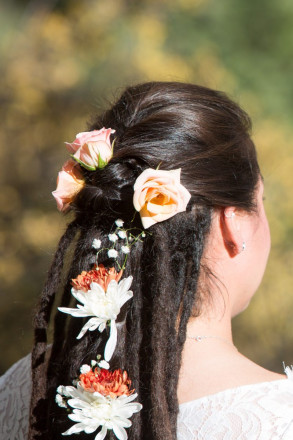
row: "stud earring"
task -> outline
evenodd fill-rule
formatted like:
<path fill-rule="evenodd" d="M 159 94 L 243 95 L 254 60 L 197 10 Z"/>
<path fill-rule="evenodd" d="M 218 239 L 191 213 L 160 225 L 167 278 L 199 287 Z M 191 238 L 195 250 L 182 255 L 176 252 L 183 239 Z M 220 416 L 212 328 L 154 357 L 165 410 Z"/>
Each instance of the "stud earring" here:
<path fill-rule="evenodd" d="M 244 241 L 242 244 L 242 253 L 246 248 L 246 244 Z"/>
<path fill-rule="evenodd" d="M 225 211 L 224 214 L 227 219 L 228 218 L 233 218 L 235 216 L 235 212 L 232 212 L 229 216 Z"/>

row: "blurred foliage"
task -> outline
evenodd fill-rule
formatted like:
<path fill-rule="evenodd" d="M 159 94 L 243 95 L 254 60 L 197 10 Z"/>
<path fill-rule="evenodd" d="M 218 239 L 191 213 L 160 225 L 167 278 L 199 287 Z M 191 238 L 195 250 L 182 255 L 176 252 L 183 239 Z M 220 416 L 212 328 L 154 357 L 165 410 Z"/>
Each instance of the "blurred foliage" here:
<path fill-rule="evenodd" d="M 293 63 L 293 3 L 289 0 L 139 0 L 104 0 L 38 1 L 12 0 L 1 4 L 0 25 L 0 93 L 1 107 L 0 155 L 1 161 L 0 223 L 1 329 L 0 336 L 1 354 L 0 366 L 1 372 L 31 349 L 32 337 L 31 322 L 35 305 L 57 242 L 67 222 L 57 211 L 50 193 L 54 189 L 57 172 L 67 157 L 62 141 L 71 141 L 76 133 L 85 129 L 90 114 L 104 107 L 126 85 L 147 80 L 180 80 L 198 83 L 226 91 L 246 109 L 254 121 L 254 134 L 266 187 L 266 205 L 272 233 L 272 251 L 264 281 L 250 308 L 234 321 L 237 345 L 249 356 L 264 366 L 280 370 L 282 361 L 292 363 L 293 330 L 291 326 L 293 307 L 292 282 L 293 240 L 293 152 L 292 148 L 293 84 L 291 78 Z"/>

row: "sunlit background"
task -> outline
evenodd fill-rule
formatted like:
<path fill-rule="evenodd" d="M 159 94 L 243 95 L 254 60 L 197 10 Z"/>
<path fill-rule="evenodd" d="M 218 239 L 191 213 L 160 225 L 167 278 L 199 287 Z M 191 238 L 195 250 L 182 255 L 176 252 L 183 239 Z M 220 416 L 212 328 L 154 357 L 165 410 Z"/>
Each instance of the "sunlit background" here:
<path fill-rule="evenodd" d="M 282 361 L 293 364 L 293 203 L 292 199 L 293 187 L 293 2 L 288 0 L 88 0 L 40 1 L 10 0 L 0 5 L 0 115 L 2 126 L 0 133 L 1 182 L 0 201 L 1 222 L 0 243 L 1 313 L 0 344 L 0 372 L 30 351 L 32 343 L 32 316 L 54 250 L 68 220 L 57 211 L 51 192 L 55 187 L 57 172 L 68 157 L 63 141 L 72 141 L 76 133 L 85 129 L 90 114 L 104 107 L 127 85 L 148 80 L 179 80 L 198 83 L 225 91 L 249 112 L 254 124 L 253 136 L 258 148 L 260 162 L 265 181 L 266 206 L 272 234 L 272 251 L 263 283 L 249 309 L 234 320 L 235 340 L 240 350 L 265 367 L 282 371 Z"/>

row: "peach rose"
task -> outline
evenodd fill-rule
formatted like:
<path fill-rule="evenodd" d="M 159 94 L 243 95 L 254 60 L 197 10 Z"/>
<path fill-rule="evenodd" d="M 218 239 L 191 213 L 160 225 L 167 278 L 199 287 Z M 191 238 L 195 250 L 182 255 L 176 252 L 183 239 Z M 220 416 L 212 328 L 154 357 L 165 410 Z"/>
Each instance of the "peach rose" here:
<path fill-rule="evenodd" d="M 134 190 L 133 203 L 136 210 L 140 212 L 141 220 L 144 228 L 146 229 L 154 224 L 165 220 L 180 212 L 185 211 L 191 195 L 188 191 L 180 182 L 180 177 L 181 169 L 171 170 L 165 170 L 145 169 L 137 179 L 134 186 Z"/>
<path fill-rule="evenodd" d="M 95 130 L 88 132 L 84 132 L 77 134 L 76 139 L 71 143 L 66 143 L 68 151 L 72 153 L 72 157 L 79 163 L 88 170 L 93 171 L 98 168 L 104 168 L 112 157 L 113 153 L 113 143 L 110 142 L 110 135 L 115 132 L 115 130 L 102 128 L 101 130 Z"/>
<path fill-rule="evenodd" d="M 58 211 L 66 212 L 69 208 L 71 203 L 76 195 L 83 187 L 85 183 L 81 174 L 79 165 L 72 159 L 70 159 L 63 165 L 62 169 L 58 174 L 57 182 L 57 186 L 56 190 L 52 192 L 52 194 L 56 200 L 57 204 Z"/>

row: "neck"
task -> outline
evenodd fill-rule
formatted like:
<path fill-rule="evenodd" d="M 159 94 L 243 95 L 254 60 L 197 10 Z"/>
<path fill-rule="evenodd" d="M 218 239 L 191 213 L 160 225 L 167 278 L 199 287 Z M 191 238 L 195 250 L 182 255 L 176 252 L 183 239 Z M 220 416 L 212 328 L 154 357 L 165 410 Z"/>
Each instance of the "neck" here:
<path fill-rule="evenodd" d="M 195 373 L 204 368 L 211 363 L 217 362 L 237 353 L 237 350 L 233 343 L 231 324 L 231 318 L 226 313 L 220 318 L 211 318 L 204 316 L 190 319 L 187 326 L 187 337 L 182 355 L 182 368 L 184 369 L 193 370 Z M 209 336 L 209 338 L 203 338 L 199 341 L 191 339 L 198 336 Z"/>
<path fill-rule="evenodd" d="M 188 323 L 187 328 L 187 337 L 204 336 L 211 336 L 216 337 L 220 340 L 225 340 L 233 344 L 231 323 L 231 318 L 225 315 L 220 318 L 215 318 L 203 317 L 191 318 Z"/>
<path fill-rule="evenodd" d="M 219 319 L 215 318 L 211 319 L 202 316 L 190 319 L 187 326 L 187 338 L 183 349 L 181 367 L 179 376 L 178 391 L 178 398 L 180 403 L 210 394 L 213 394 L 218 388 L 219 375 L 223 375 L 227 365 L 233 364 L 233 361 L 239 354 L 233 343 L 231 327 L 231 319 L 224 315 Z M 210 336 L 210 338 L 203 338 L 200 342 L 190 338 L 197 336 Z"/>
<path fill-rule="evenodd" d="M 225 302 L 225 307 L 212 307 L 200 316 L 190 319 L 187 325 L 187 338 L 183 349 L 181 366 L 179 375 L 178 390 L 178 398 L 180 403 L 210 394 L 214 393 L 221 389 L 221 381 L 225 379 L 230 385 L 231 365 L 236 365 L 241 355 L 233 344 L 231 318 L 232 314 L 228 297 Z M 199 342 L 188 337 L 213 336 L 209 338 L 204 338 Z M 229 371 L 229 378 L 225 376 Z"/>

